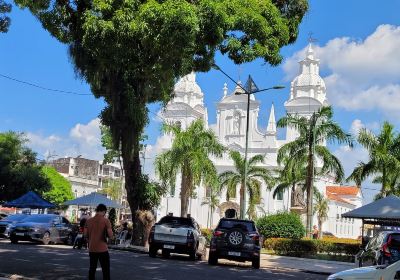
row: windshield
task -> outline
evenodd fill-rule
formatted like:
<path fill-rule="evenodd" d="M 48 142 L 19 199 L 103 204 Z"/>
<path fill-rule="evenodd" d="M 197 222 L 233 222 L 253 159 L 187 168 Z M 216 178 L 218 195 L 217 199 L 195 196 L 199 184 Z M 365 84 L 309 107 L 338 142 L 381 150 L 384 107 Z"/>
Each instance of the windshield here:
<path fill-rule="evenodd" d="M 253 231 L 257 231 L 256 230 L 254 223 L 250 222 L 243 221 L 229 220 L 221 220 L 218 226 L 218 228 L 227 229 L 238 228 L 249 232 Z"/>
<path fill-rule="evenodd" d="M 11 215 L 2 220 L 2 221 L 6 221 L 15 222 L 21 221 L 27 217 L 27 215 L 15 214 L 17 215 Z"/>
<path fill-rule="evenodd" d="M 188 218 L 176 217 L 164 217 L 159 221 L 158 225 L 159 224 L 167 225 L 175 227 L 180 227 L 185 226 L 194 227 L 192 220 Z"/>
<path fill-rule="evenodd" d="M 23 220 L 25 222 L 46 223 L 50 223 L 53 219 L 55 219 L 57 218 L 53 216 L 49 216 L 45 215 L 46 216 L 38 215 L 32 215 Z"/>

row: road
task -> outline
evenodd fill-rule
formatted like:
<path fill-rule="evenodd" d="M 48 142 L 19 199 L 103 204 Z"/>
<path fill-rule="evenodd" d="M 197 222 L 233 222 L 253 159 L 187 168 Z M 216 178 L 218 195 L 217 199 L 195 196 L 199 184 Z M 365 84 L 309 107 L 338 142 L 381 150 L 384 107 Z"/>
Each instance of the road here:
<path fill-rule="evenodd" d="M 205 262 L 193 262 L 182 256 L 173 256 L 169 259 L 164 259 L 160 257 L 153 259 L 144 254 L 111 250 L 110 254 L 111 258 L 111 270 L 112 278 L 122 280 L 126 279 L 155 280 L 179 280 L 184 279 L 196 280 L 227 279 L 231 280 L 242 279 L 260 280 L 271 279 L 277 280 L 284 279 L 326 279 L 326 276 L 306 273 L 284 269 L 273 269 L 263 268 L 259 270 L 255 270 L 250 267 L 250 263 L 244 263 L 225 262 L 216 266 L 210 266 Z M 29 243 L 11 244 L 3 239 L 0 243 L 0 275 L 20 275 L 24 279 L 42 279 L 46 280 L 59 279 L 87 279 L 88 257 L 87 251 L 81 250 L 75 250 L 68 246 L 60 245 L 51 245 L 47 246 Z M 101 279 L 101 272 L 98 268 L 97 279 Z"/>

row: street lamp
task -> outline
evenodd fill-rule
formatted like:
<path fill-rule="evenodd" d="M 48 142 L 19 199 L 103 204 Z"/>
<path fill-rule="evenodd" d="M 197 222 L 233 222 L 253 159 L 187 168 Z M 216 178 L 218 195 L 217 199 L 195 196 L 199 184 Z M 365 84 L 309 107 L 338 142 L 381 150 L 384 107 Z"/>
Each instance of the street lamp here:
<path fill-rule="evenodd" d="M 248 79 L 244 87 L 239 83 L 238 83 L 226 73 L 217 65 L 213 64 L 214 68 L 222 73 L 229 79 L 243 90 L 245 95 L 247 93 L 247 101 L 246 124 L 246 131 L 245 154 L 245 160 L 244 165 L 245 163 L 244 178 L 244 192 L 242 198 L 240 202 L 240 219 L 244 219 L 246 215 L 246 210 L 247 182 L 247 178 L 248 166 L 247 162 L 248 152 L 248 146 L 249 124 L 250 98 L 251 94 L 262 92 L 275 89 L 282 89 L 286 87 L 280 85 L 267 88 L 259 90 L 251 76 L 249 75 Z"/>

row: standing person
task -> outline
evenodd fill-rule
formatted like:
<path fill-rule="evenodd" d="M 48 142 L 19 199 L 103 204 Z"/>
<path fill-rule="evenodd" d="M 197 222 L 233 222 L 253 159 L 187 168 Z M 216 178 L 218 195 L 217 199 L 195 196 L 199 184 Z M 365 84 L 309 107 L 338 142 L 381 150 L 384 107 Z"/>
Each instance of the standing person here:
<path fill-rule="evenodd" d="M 319 231 L 316 225 L 313 226 L 312 238 L 314 239 L 318 239 L 319 235 Z"/>
<path fill-rule="evenodd" d="M 107 237 L 112 239 L 113 234 L 110 222 L 105 216 L 107 209 L 104 204 L 99 204 L 96 208 L 96 213 L 94 217 L 87 220 L 85 225 L 84 234 L 88 241 L 89 254 L 90 260 L 89 276 L 89 280 L 94 280 L 98 261 L 99 261 L 102 268 L 103 278 L 105 280 L 110 280 L 110 262 L 107 243 Z"/>

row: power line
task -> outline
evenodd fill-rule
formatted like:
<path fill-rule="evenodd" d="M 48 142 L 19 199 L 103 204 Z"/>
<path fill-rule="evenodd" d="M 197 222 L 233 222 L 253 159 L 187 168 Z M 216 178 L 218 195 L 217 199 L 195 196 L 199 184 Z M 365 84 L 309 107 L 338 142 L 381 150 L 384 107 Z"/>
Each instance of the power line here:
<path fill-rule="evenodd" d="M 49 91 L 61 93 L 68 94 L 78 95 L 83 96 L 88 96 L 93 94 L 77 93 L 79 92 L 68 91 L 56 89 L 49 88 L 42 86 L 29 82 L 17 79 L 0 73 L 0 77 L 2 77 L 13 81 L 27 85 L 41 89 Z"/>

